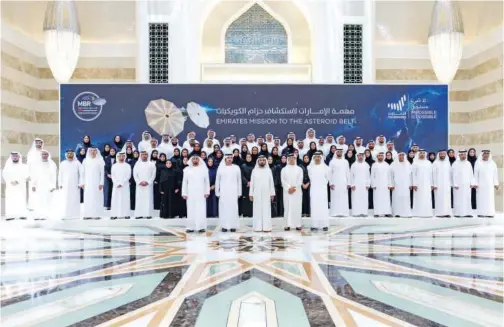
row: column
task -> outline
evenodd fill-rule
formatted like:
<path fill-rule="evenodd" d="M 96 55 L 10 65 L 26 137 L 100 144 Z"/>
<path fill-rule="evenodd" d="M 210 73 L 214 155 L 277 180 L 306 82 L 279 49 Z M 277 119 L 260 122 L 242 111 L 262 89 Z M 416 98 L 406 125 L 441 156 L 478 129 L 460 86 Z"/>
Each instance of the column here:
<path fill-rule="evenodd" d="M 136 73 L 136 81 L 139 83 L 149 83 L 149 36 L 148 5 L 148 1 L 136 1 L 136 36 L 137 40 Z"/>
<path fill-rule="evenodd" d="M 375 14 L 376 16 L 375 7 L 375 0 L 364 0 L 364 14 L 363 37 L 363 84 L 371 84 L 375 83 L 376 70 L 375 59 Z"/>

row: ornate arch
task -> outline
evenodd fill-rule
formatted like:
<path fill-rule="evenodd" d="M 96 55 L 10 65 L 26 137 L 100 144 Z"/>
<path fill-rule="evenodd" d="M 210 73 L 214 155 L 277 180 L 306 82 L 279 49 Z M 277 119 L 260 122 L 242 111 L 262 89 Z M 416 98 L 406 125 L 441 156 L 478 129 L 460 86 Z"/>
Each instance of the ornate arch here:
<path fill-rule="evenodd" d="M 225 52 L 225 63 L 254 64 L 265 64 L 270 63 L 277 64 L 288 63 L 289 53 L 289 39 L 287 31 L 283 24 L 257 3 L 255 3 L 230 24 L 226 30 L 224 38 Z"/>

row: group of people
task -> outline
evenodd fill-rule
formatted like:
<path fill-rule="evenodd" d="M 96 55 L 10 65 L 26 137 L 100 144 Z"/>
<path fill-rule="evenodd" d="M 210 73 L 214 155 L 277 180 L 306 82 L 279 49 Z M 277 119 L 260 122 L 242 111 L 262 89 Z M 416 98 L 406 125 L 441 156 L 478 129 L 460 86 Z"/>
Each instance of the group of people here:
<path fill-rule="evenodd" d="M 478 157 L 475 149 L 459 150 L 457 156 L 452 149 L 429 153 L 413 143 L 408 153 L 396 151 L 393 143 L 381 135 L 365 143 L 358 137 L 348 145 L 344 136 L 316 137 L 315 129 L 309 128 L 303 140 L 297 140 L 295 133 L 289 133 L 284 143 L 272 134 L 256 138 L 252 133 L 239 141 L 232 135 L 219 142 L 214 131 L 210 130 L 201 145 L 193 132 L 189 132 L 181 146 L 177 137 L 163 135 L 160 143 L 148 132 L 142 133 L 142 140 L 135 146 L 132 140 L 123 141 L 118 135 L 100 151 L 86 135 L 75 150 L 68 149 L 58 170 L 42 140 L 36 138 L 24 164 L 20 153 L 13 152 L 4 167 L 3 176 L 6 183 L 6 215 L 8 219 L 26 217 L 27 209 L 33 211 L 35 219 L 46 219 L 51 211 L 51 194 L 58 189 L 62 218 L 98 219 L 104 215 L 104 208 L 110 210 L 111 219 L 129 218 L 133 209 L 135 219 L 152 218 L 154 210 L 160 210 L 160 218 L 187 218 L 187 231 L 205 231 L 207 217 L 220 217 L 222 231 L 235 231 L 239 226 L 239 217 L 253 217 L 255 231 L 271 231 L 271 217 L 282 217 L 286 219 L 286 231 L 292 228 L 301 229 L 301 217 L 311 217 L 313 229 L 328 229 L 330 217 L 367 216 L 371 208 L 375 217 L 433 217 L 470 217 L 475 208 L 479 217 L 492 217 L 495 213 L 495 191 L 499 185 L 496 166 L 489 151 L 483 150 Z M 26 182 L 29 189 L 28 203 L 26 199 Z"/>

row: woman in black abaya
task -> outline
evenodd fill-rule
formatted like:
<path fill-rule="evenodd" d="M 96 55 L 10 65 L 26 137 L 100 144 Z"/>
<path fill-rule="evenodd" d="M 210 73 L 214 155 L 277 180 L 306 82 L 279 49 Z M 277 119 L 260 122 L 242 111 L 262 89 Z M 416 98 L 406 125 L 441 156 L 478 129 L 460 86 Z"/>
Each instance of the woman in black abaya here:
<path fill-rule="evenodd" d="M 309 156 L 308 155 L 304 155 L 302 169 L 303 167 L 303 175 L 302 198 L 302 216 L 305 217 L 310 217 L 310 182 L 308 172 L 308 165 L 310 164 L 311 160 Z"/>
<path fill-rule="evenodd" d="M 154 198 L 153 203 L 154 201 L 154 210 L 160 210 L 161 197 L 160 192 L 160 187 L 159 182 L 160 184 L 161 170 L 166 167 L 166 155 L 163 153 L 161 153 L 158 158 L 156 162 L 156 177 L 154 183 L 153 190 Z"/>
<path fill-rule="evenodd" d="M 255 165 L 252 160 L 252 154 L 247 154 L 245 159 L 245 163 L 241 164 L 242 180 L 242 196 L 241 200 L 242 206 L 242 211 L 243 217 L 253 217 L 253 207 L 252 202 L 249 197 L 250 185 L 251 175 Z"/>
<path fill-rule="evenodd" d="M 368 163 L 368 164 L 370 168 L 370 172 L 372 166 L 375 162 L 375 161 L 372 157 L 371 151 L 368 149 L 366 149 L 365 152 L 365 162 Z M 373 199 L 373 189 L 370 187 L 368 191 L 368 197 L 369 209 L 373 209 L 374 208 Z"/>
<path fill-rule="evenodd" d="M 173 161 L 166 161 L 164 168 L 160 169 L 160 176 L 159 187 L 161 196 L 160 211 L 160 218 L 173 218 L 179 215 L 179 207 L 181 195 L 180 194 L 181 183 L 180 174 L 175 167 Z"/>
<path fill-rule="evenodd" d="M 477 160 L 476 149 L 474 148 L 470 148 L 468 152 L 467 160 L 470 162 L 474 173 L 474 170 L 475 164 Z M 476 197 L 476 190 L 477 189 L 473 188 L 471 190 L 471 205 L 473 210 L 476 210 L 477 208 Z"/>

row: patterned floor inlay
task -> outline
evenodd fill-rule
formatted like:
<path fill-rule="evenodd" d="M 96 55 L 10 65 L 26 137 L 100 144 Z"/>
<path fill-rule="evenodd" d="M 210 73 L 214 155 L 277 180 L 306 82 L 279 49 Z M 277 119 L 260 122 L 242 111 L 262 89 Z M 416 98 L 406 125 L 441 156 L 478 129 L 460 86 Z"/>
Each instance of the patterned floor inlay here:
<path fill-rule="evenodd" d="M 40 326 L 45 327 L 76 326 L 118 327 L 122 326 L 231 327 L 247 326 L 286 327 L 321 326 L 354 327 L 395 326 L 502 327 L 504 290 L 503 245 L 504 225 L 500 220 L 451 220 L 397 221 L 336 222 L 327 232 L 294 231 L 284 232 L 281 220 L 277 220 L 272 233 L 255 233 L 244 223 L 238 233 L 221 233 L 218 223 L 213 223 L 205 234 L 186 234 L 180 222 L 154 220 L 133 226 L 114 222 L 87 222 L 30 225 L 4 222 L 0 227 L 1 249 L 1 273 L 0 296 L 2 327 Z"/>

